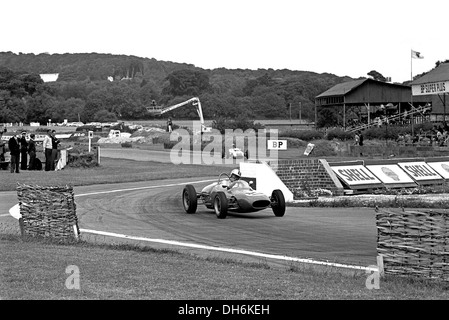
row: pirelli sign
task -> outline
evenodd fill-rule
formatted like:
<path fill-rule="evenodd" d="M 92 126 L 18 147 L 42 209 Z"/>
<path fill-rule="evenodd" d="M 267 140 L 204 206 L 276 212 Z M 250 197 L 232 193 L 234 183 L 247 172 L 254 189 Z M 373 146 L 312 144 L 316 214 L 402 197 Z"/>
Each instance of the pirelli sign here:
<path fill-rule="evenodd" d="M 449 93 L 449 80 L 447 81 L 429 83 L 425 83 L 416 85 L 412 85 L 412 95 L 414 96 L 425 95 L 438 94 L 442 94 Z"/>

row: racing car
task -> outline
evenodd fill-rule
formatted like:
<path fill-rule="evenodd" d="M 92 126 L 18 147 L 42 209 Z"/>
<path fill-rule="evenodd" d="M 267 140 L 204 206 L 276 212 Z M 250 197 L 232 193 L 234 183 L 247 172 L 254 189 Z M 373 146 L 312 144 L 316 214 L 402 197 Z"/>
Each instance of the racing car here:
<path fill-rule="evenodd" d="M 228 157 L 232 157 L 234 159 L 240 158 L 244 158 L 245 157 L 245 153 L 239 148 L 234 147 L 229 149 Z"/>
<path fill-rule="evenodd" d="M 228 158 L 239 159 L 248 158 L 248 151 L 246 150 L 245 152 L 243 151 L 239 148 L 235 147 L 235 144 L 232 148 L 228 149 L 228 152 L 225 152 L 223 148 L 222 157 L 223 158 Z"/>
<path fill-rule="evenodd" d="M 277 189 L 273 190 L 270 197 L 253 189 L 247 181 L 243 180 L 239 180 L 231 182 L 229 175 L 226 173 L 221 173 L 217 181 L 205 187 L 198 193 L 193 185 L 189 184 L 185 186 L 182 192 L 182 201 L 185 212 L 190 214 L 195 213 L 197 209 L 198 201 L 209 209 L 213 209 L 218 219 L 225 219 L 229 210 L 242 213 L 256 212 L 271 207 L 275 216 L 280 217 L 284 216 L 286 208 L 285 199 L 281 190 Z"/>

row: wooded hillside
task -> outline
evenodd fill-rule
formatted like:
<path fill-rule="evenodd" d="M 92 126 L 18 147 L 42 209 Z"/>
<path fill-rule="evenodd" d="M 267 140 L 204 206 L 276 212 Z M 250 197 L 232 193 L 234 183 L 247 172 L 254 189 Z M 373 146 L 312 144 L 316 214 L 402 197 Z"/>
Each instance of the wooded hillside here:
<path fill-rule="evenodd" d="M 17 54 L 10 52 L 0 52 L 0 122 L 23 122 L 27 123 L 37 121 L 45 124 L 49 118 L 54 122 L 61 122 L 67 118 L 69 122 L 81 120 L 82 122 L 146 119 L 153 117 L 145 110 L 154 99 L 158 105 L 167 106 L 181 102 L 196 96 L 200 98 L 205 119 L 226 118 L 271 119 L 276 118 L 289 119 L 291 103 L 291 118 L 298 119 L 300 111 L 302 119 L 314 120 L 314 97 L 336 84 L 354 79 L 326 73 L 320 74 L 307 71 L 300 71 L 264 69 L 253 70 L 245 69 L 202 69 L 190 64 L 179 63 L 132 56 L 90 53 L 68 54 Z M 198 119 L 193 107 L 183 107 L 163 116 L 182 119 Z M 43 83 L 38 74 L 59 73 L 58 81 Z"/>

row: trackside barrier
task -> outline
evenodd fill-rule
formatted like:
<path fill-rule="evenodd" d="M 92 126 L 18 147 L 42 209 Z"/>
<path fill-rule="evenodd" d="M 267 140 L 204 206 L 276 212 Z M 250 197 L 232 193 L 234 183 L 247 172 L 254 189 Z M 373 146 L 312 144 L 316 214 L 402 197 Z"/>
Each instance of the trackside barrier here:
<path fill-rule="evenodd" d="M 385 274 L 392 274 L 404 276 L 412 276 L 449 281 L 449 211 L 445 210 L 419 210 L 407 211 L 403 209 L 397 209 L 396 211 L 376 208 L 377 244 L 377 253 L 383 257 L 383 267 Z"/>
<path fill-rule="evenodd" d="M 335 196 L 343 195 L 344 189 L 338 178 L 326 160 L 322 159 L 281 159 L 269 162 L 270 167 L 274 170 L 279 178 L 288 188 L 293 194 L 295 201 L 309 197 L 316 197 L 316 195 L 322 192 L 326 192 L 327 195 L 331 194 Z"/>
<path fill-rule="evenodd" d="M 242 175 L 242 179 L 249 181 L 253 181 L 253 188 L 262 193 L 268 196 L 271 196 L 273 190 L 279 189 L 283 192 L 286 202 L 293 202 L 293 194 L 277 175 L 275 171 L 264 161 L 258 161 L 254 162 L 251 161 L 247 162 L 240 162 L 240 170 Z"/>
<path fill-rule="evenodd" d="M 20 229 L 22 236 L 34 236 L 49 237 L 67 240 L 73 238 L 78 239 L 79 234 L 78 221 L 76 214 L 76 206 L 74 199 L 73 187 L 69 186 L 60 187 L 56 186 L 45 187 L 41 186 L 33 185 L 18 184 L 17 189 L 19 204 L 17 207 L 13 207 L 13 211 L 18 211 Z"/>

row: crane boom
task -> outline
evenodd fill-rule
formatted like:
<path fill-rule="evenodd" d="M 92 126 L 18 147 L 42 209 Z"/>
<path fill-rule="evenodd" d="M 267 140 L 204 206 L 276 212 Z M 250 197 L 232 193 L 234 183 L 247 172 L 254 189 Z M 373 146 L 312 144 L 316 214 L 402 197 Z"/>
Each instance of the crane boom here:
<path fill-rule="evenodd" d="M 206 127 L 204 121 L 204 119 L 202 111 L 201 103 L 198 97 L 193 97 L 193 98 L 177 104 L 163 108 L 155 108 L 147 107 L 148 112 L 149 112 L 156 115 L 161 115 L 165 113 L 186 105 L 191 104 L 196 107 L 196 109 L 198 116 L 199 116 L 202 129 L 202 132 L 209 132 L 211 128 Z"/>

